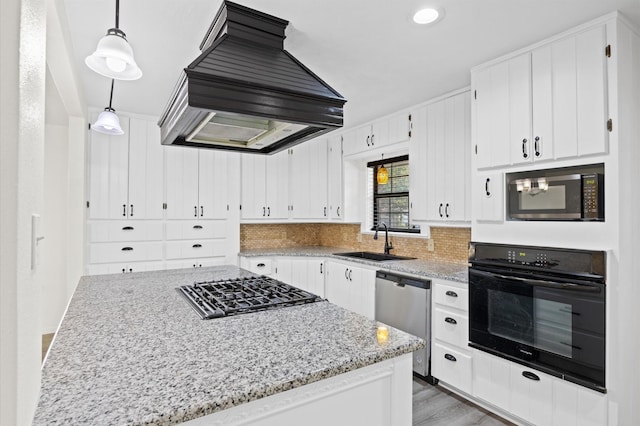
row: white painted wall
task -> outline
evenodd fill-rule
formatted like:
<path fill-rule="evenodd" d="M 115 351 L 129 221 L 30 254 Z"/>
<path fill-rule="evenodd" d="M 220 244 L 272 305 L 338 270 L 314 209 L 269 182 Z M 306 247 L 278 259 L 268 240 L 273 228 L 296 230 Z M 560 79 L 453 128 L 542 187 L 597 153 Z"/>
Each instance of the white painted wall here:
<path fill-rule="evenodd" d="M 31 423 L 39 392 L 41 335 L 40 311 L 41 277 L 40 271 L 32 271 L 30 263 L 31 235 L 31 214 L 42 213 L 43 192 L 44 120 L 45 88 L 45 31 L 46 13 L 45 4 L 38 0 L 3 0 L 0 4 L 0 90 L 0 228 L 0 425 L 26 425 Z"/>

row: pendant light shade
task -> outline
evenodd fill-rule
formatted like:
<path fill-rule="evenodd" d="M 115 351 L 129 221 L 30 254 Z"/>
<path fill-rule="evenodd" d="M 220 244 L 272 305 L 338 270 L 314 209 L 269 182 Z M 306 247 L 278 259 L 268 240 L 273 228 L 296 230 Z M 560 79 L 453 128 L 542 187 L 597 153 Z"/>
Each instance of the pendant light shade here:
<path fill-rule="evenodd" d="M 121 135 L 124 133 L 121 127 L 119 119 L 111 105 L 112 103 L 114 80 L 112 80 L 109 106 L 104 109 L 104 111 L 99 114 L 98 118 L 95 123 L 91 127 L 91 129 L 97 132 L 109 135 Z"/>
<path fill-rule="evenodd" d="M 389 175 L 387 169 L 383 166 L 385 165 L 382 165 L 378 167 L 376 178 L 377 176 L 377 183 L 383 185 L 388 183 Z"/>
<path fill-rule="evenodd" d="M 110 28 L 105 36 L 101 38 L 94 53 L 86 57 L 85 62 L 88 67 L 99 74 L 113 79 L 124 80 L 134 80 L 138 79 L 142 76 L 142 72 L 134 60 L 133 50 L 127 41 L 125 33 L 119 29 L 119 0 L 116 0 L 116 13 L 115 28 Z"/>

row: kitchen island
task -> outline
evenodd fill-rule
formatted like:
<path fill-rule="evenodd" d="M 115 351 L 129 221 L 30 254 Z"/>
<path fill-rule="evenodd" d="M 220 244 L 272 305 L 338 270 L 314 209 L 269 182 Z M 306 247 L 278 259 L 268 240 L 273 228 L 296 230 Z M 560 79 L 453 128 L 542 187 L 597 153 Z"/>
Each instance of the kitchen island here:
<path fill-rule="evenodd" d="M 175 424 L 191 421 L 195 424 L 294 424 L 291 420 L 304 414 L 304 424 L 324 424 L 341 419 L 350 424 L 411 425 L 411 352 L 425 346 L 422 340 L 390 327 L 387 342 L 379 342 L 376 337 L 377 323 L 326 301 L 203 321 L 174 288 L 197 281 L 253 275 L 234 266 L 218 267 L 82 277 L 43 366 L 41 394 L 34 420 L 34 425 L 71 424 Z"/>

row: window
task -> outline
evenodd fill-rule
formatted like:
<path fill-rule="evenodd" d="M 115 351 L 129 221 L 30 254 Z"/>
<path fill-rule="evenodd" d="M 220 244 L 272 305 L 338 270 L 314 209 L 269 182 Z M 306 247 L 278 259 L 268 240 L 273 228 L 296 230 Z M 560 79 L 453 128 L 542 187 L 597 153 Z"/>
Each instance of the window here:
<path fill-rule="evenodd" d="M 408 156 L 402 156 L 379 161 L 369 162 L 367 165 L 370 171 L 369 176 L 372 183 L 372 231 L 384 222 L 391 232 L 412 232 L 419 233 L 421 229 L 411 229 L 409 214 L 410 210 L 409 193 L 409 160 Z M 378 184 L 377 179 L 378 170 L 384 166 L 388 173 L 388 182 L 385 184 Z"/>

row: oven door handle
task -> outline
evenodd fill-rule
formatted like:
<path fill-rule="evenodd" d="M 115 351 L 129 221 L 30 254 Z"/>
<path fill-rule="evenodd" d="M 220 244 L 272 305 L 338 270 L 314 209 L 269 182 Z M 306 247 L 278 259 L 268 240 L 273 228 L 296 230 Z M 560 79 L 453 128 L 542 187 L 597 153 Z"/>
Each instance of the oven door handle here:
<path fill-rule="evenodd" d="M 499 279 L 516 281 L 533 286 L 545 287 L 559 289 L 574 291 L 594 293 L 601 293 L 601 288 L 596 285 L 585 284 L 567 283 L 534 279 L 530 279 L 513 276 L 506 276 L 501 274 L 474 269 L 473 268 L 473 273 L 481 275 L 486 277 L 499 278 Z"/>

